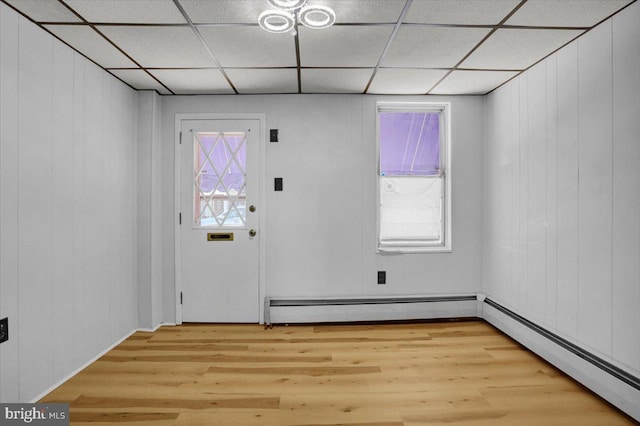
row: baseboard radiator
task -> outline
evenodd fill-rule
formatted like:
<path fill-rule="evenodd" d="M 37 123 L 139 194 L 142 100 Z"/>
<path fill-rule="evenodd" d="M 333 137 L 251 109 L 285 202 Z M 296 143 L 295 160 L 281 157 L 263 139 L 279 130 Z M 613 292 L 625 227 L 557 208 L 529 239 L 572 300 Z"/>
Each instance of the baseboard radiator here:
<path fill-rule="evenodd" d="M 482 308 L 482 318 L 522 344 L 617 407 L 640 422 L 640 378 L 628 372 L 584 348 L 533 322 L 493 300 L 487 297 L 484 301 Z"/>
<path fill-rule="evenodd" d="M 476 294 L 458 295 L 412 296 L 359 298 L 329 298 L 315 299 L 297 298 L 297 299 L 269 297 L 264 299 L 264 322 L 266 328 L 276 324 L 335 322 L 368 321 L 407 320 L 474 317 L 478 317 L 478 302 Z"/>

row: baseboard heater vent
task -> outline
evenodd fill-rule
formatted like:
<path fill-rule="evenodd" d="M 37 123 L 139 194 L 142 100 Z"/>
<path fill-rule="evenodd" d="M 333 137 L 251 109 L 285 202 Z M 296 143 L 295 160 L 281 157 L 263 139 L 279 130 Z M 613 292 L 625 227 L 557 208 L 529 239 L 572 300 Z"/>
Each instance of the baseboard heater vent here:
<path fill-rule="evenodd" d="M 343 321 L 374 320 L 405 319 L 423 319 L 418 318 L 393 317 L 393 305 L 419 304 L 448 303 L 446 312 L 452 312 L 448 315 L 435 316 L 434 318 L 477 316 L 476 311 L 477 297 L 474 293 L 467 295 L 386 297 L 388 298 L 339 298 L 303 299 L 265 298 L 264 305 L 264 318 L 265 328 L 272 326 L 272 308 L 292 308 L 300 313 L 302 309 L 308 308 L 315 309 L 318 315 L 307 315 L 305 319 L 295 319 L 297 314 L 283 315 L 283 318 L 291 319 L 286 321 L 276 320 L 275 323 L 286 322 L 320 322 Z M 378 313 L 383 309 L 387 309 L 391 311 L 376 315 L 376 308 Z M 345 307 L 352 307 L 351 312 L 346 311 Z M 451 309 L 453 303 L 458 309 Z M 457 306 L 462 302 L 465 306 Z M 377 308 L 371 305 L 381 305 Z M 305 318 L 304 314 L 299 318 Z"/>
<path fill-rule="evenodd" d="M 485 298 L 484 303 L 492 307 L 515 320 L 563 348 L 620 380 L 639 391 L 640 389 L 640 378 L 637 377 L 619 368 L 605 360 L 572 343 L 552 332 L 530 321 L 516 313 L 488 298 Z"/>

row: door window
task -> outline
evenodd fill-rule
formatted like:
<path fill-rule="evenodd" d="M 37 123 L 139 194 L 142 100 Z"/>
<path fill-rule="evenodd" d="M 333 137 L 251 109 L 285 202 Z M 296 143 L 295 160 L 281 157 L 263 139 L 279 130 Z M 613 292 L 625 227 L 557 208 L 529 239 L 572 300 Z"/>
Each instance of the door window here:
<path fill-rule="evenodd" d="M 193 175 L 194 193 L 193 225 L 197 228 L 242 227 L 246 226 L 246 132 L 195 132 L 194 137 L 194 171 Z"/>

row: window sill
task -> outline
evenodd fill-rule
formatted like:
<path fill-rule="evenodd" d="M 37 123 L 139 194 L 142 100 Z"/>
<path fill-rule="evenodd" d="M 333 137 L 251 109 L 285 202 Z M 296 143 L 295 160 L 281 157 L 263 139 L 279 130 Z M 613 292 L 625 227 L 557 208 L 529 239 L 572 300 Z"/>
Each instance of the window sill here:
<path fill-rule="evenodd" d="M 377 246 L 377 253 L 382 254 L 410 254 L 433 253 L 451 253 L 453 249 L 449 246 L 384 246 Z"/>

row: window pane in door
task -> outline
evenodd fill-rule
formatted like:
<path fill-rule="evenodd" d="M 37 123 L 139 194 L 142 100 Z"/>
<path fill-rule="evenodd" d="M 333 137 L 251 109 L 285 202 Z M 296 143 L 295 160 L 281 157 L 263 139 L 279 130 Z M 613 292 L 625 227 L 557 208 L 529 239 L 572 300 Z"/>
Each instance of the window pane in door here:
<path fill-rule="evenodd" d="M 246 136 L 244 132 L 221 133 L 217 132 L 199 132 L 194 135 L 194 227 L 241 227 L 246 225 Z"/>

